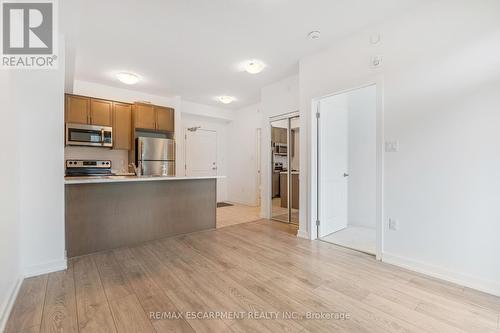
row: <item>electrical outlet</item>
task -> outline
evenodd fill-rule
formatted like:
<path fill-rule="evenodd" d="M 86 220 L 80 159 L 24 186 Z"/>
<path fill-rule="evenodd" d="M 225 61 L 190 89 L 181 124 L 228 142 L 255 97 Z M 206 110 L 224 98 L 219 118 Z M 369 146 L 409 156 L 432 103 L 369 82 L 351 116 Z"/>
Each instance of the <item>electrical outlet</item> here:
<path fill-rule="evenodd" d="M 389 229 L 394 231 L 398 231 L 399 229 L 399 224 L 398 220 L 397 220 L 393 218 L 389 218 Z"/>

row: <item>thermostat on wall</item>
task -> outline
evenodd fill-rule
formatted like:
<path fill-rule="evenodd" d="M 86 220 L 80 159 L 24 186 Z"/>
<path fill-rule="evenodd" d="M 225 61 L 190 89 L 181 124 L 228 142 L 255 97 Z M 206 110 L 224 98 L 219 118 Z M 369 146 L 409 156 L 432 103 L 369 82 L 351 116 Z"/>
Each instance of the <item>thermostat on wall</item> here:
<path fill-rule="evenodd" d="M 399 142 L 397 141 L 386 141 L 385 144 L 385 152 L 398 152 L 399 150 Z"/>

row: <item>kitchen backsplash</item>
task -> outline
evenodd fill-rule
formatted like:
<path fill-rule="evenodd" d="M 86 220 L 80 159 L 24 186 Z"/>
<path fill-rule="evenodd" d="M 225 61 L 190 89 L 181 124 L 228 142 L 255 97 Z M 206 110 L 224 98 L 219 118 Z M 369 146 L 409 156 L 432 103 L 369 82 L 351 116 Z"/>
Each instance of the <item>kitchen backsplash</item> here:
<path fill-rule="evenodd" d="M 65 149 L 65 160 L 72 159 L 85 159 L 108 160 L 112 160 L 112 168 L 113 172 L 127 171 L 128 167 L 128 150 L 115 150 L 103 148 L 84 147 L 68 146 Z"/>

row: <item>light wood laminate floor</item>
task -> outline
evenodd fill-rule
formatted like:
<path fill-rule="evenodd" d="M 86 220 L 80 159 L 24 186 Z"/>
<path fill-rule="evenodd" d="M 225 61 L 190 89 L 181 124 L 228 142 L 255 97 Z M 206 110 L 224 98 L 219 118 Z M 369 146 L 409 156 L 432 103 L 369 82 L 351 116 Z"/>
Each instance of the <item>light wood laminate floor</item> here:
<path fill-rule="evenodd" d="M 295 238 L 293 226 L 262 220 L 209 231 L 174 237 L 131 248 L 125 248 L 78 258 L 70 261 L 68 270 L 24 280 L 8 324 L 7 332 L 305 332 L 499 332 L 500 298 L 441 281 L 376 261 L 370 256 L 320 241 L 311 241 Z M 242 313 L 247 319 L 225 317 L 218 319 L 204 318 L 211 311 L 226 311 Z M 309 313 L 315 316 L 335 317 L 345 313 L 349 317 L 344 319 L 313 319 L 305 317 Z M 263 312 L 267 317 L 276 312 L 277 319 L 248 319 L 249 314 L 261 317 Z M 285 312 L 294 319 L 283 318 Z M 172 319 L 179 313 L 183 318 Z M 157 313 L 157 317 L 151 317 L 150 313 Z"/>

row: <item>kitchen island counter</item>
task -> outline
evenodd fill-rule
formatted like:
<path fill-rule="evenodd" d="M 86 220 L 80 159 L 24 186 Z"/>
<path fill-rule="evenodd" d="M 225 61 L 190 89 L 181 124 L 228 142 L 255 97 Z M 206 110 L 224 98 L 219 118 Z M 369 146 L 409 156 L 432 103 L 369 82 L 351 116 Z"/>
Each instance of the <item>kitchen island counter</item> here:
<path fill-rule="evenodd" d="M 211 179 L 216 179 L 225 178 L 225 176 L 116 176 L 95 176 L 73 177 L 65 177 L 65 184 L 80 184 L 103 183 L 135 182 L 158 181 L 190 180 Z"/>
<path fill-rule="evenodd" d="M 65 207 L 66 251 L 69 258 L 126 246 L 132 246 L 153 240 L 176 235 L 212 229 L 216 228 L 216 207 L 217 177 L 147 177 L 125 176 L 101 176 L 97 177 L 69 177 L 65 179 Z"/>

